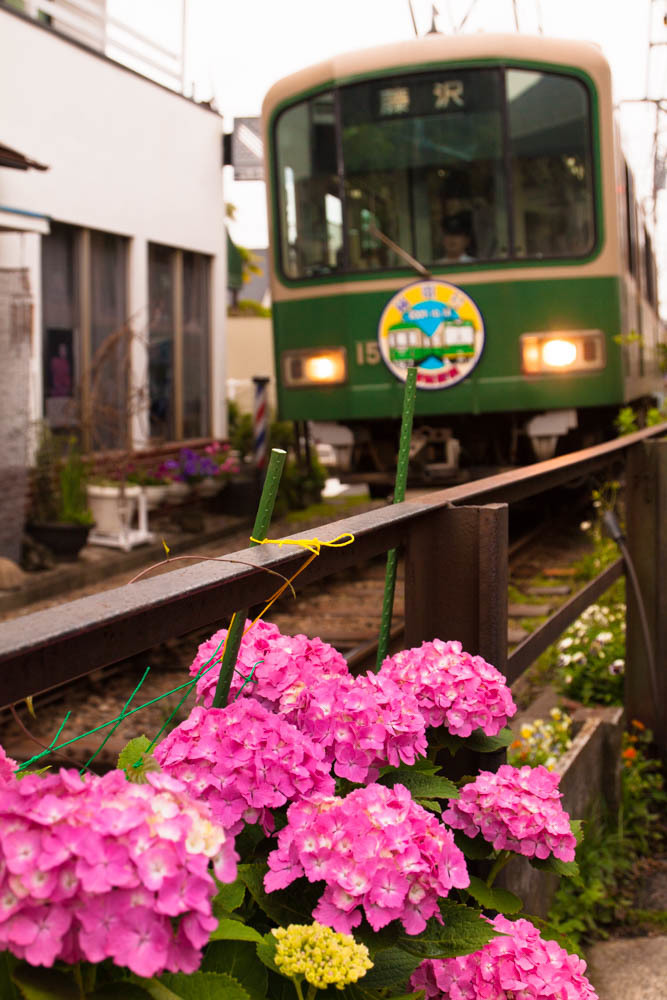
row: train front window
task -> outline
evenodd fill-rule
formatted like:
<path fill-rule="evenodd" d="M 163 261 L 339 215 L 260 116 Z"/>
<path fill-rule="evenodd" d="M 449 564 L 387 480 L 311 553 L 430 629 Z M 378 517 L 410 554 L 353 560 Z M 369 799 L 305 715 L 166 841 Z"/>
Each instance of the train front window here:
<path fill-rule="evenodd" d="M 502 80 L 499 70 L 444 70 L 436 73 L 369 82 L 341 89 L 342 152 L 345 169 L 345 223 L 349 269 L 354 271 L 405 266 L 405 261 L 372 234 L 375 227 L 423 264 L 454 263 L 507 256 L 508 234 L 502 136 Z"/>
<path fill-rule="evenodd" d="M 590 129 L 587 91 L 582 83 L 572 77 L 513 69 L 509 69 L 506 76 L 513 204 L 514 252 L 517 257 L 540 258 L 582 256 L 592 251 L 595 239 Z"/>
<path fill-rule="evenodd" d="M 275 135 L 281 263 L 284 276 L 294 279 L 404 268 L 407 260 L 379 238 L 377 231 L 427 267 L 472 267 L 483 262 L 584 256 L 592 251 L 595 239 L 592 143 L 588 92 L 583 83 L 569 75 L 510 68 L 445 69 L 387 77 L 333 89 L 286 108 L 278 117 Z"/>

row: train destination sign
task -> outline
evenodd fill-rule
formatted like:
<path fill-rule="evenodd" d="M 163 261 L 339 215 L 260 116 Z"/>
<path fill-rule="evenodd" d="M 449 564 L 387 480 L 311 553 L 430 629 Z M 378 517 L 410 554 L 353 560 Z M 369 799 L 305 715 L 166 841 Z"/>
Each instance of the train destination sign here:
<path fill-rule="evenodd" d="M 412 284 L 402 289 L 391 298 L 381 316 L 378 331 L 378 341 L 380 353 L 386 365 L 399 380 L 406 381 L 408 367 L 417 366 L 417 388 L 430 390 L 449 388 L 467 377 L 479 362 L 484 348 L 485 334 L 483 319 L 473 300 L 459 288 L 444 281 L 430 280 Z"/>

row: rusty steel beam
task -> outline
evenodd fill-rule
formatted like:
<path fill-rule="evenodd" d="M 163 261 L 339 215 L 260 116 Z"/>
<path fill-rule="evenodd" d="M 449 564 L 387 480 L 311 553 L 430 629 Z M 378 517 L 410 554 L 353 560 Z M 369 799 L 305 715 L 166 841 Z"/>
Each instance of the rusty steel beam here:
<path fill-rule="evenodd" d="M 0 626 L 0 707 L 88 674 L 99 668 L 142 652 L 171 637 L 181 635 L 219 621 L 235 609 L 263 603 L 280 582 L 263 571 L 268 568 L 289 575 L 303 562 L 303 550 L 265 546 L 229 555 L 245 564 L 207 562 L 22 617 Z M 452 506 L 474 502 L 499 503 L 535 495 L 601 467 L 639 441 L 667 432 L 667 423 L 609 443 L 518 470 L 441 491 L 321 527 L 318 536 L 329 541 L 345 531 L 355 533 L 355 544 L 341 549 L 325 549 L 299 578 L 300 587 L 401 545 L 419 521 L 427 536 L 426 521 Z M 312 532 L 294 536 L 305 540 Z M 486 658 L 502 660 L 501 653 Z"/>

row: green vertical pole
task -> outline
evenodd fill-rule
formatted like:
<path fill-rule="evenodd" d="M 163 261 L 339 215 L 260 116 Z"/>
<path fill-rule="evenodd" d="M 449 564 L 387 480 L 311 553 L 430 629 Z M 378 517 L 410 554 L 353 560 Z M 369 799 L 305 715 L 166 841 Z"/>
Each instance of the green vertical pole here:
<path fill-rule="evenodd" d="M 272 449 L 267 472 L 260 499 L 252 534 L 259 541 L 250 543 L 252 548 L 266 537 L 271 518 L 287 453 L 281 449 Z M 247 616 L 247 609 L 236 611 L 234 620 L 227 634 L 219 677 L 213 701 L 213 707 L 222 707 L 226 705 Z"/>
<path fill-rule="evenodd" d="M 408 369 L 405 387 L 402 419 L 394 495 L 394 503 L 402 502 L 405 498 L 409 461 L 409 455 L 416 394 L 417 368 L 413 367 Z M 397 549 L 390 549 L 387 555 L 384 595 L 376 664 L 377 672 L 387 654 L 388 650 L 394 599 L 397 565 Z"/>

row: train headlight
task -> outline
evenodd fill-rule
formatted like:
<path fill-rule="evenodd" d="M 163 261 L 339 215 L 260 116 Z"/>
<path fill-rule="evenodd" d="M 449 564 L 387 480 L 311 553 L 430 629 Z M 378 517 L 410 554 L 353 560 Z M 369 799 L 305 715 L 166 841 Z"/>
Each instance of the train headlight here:
<path fill-rule="evenodd" d="M 283 380 L 286 387 L 304 387 L 309 386 L 343 384 L 347 379 L 347 360 L 345 348 L 331 348 L 309 349 L 289 351 L 284 352 L 282 356 L 282 366 Z"/>
<path fill-rule="evenodd" d="M 521 336 L 521 351 L 522 371 L 526 374 L 567 373 L 581 371 L 601 370 L 605 364 L 605 340 L 601 330 L 578 330 L 543 333 L 528 333 Z"/>

